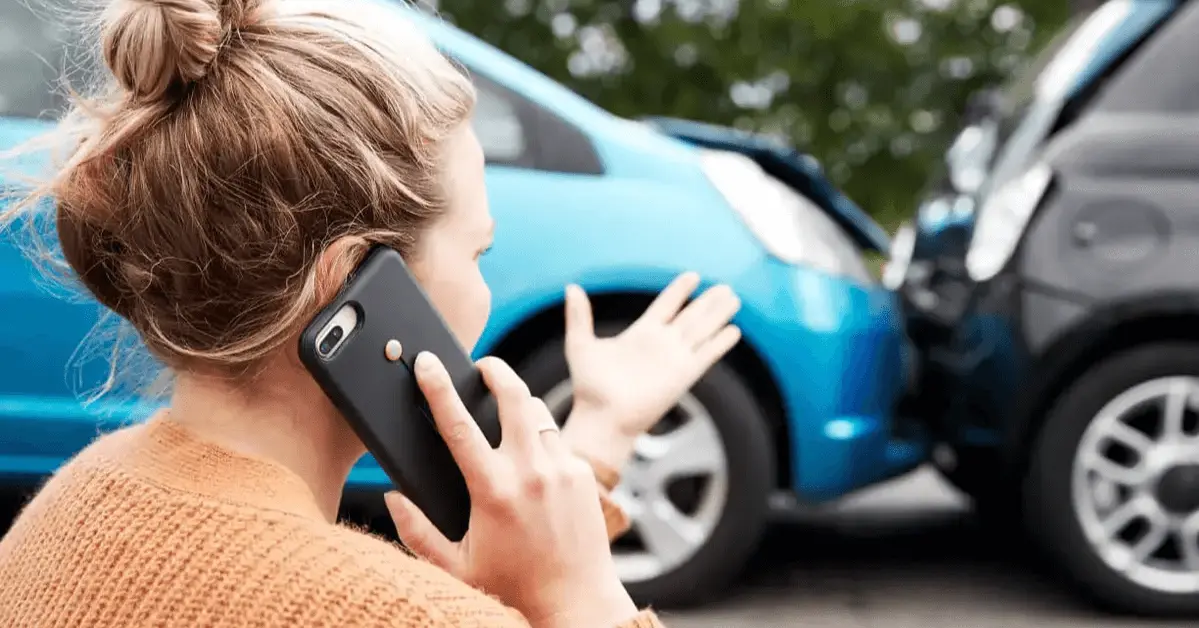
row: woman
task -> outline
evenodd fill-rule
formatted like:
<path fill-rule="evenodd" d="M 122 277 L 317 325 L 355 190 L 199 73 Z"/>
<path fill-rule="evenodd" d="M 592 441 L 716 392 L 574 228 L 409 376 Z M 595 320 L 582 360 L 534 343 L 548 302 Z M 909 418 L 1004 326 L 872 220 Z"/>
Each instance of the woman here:
<path fill-rule="evenodd" d="M 468 123 L 474 99 L 471 84 L 409 24 L 368 4 L 334 0 L 112 0 L 101 17 L 101 49 L 115 81 L 97 97 L 80 103 L 62 125 L 73 149 L 58 175 L 18 211 L 33 212 L 50 196 L 64 260 L 93 296 L 128 322 L 175 377 L 169 409 L 145 422 L 101 438 L 55 474 L 0 541 L 0 626 L 343 626 L 603 628 L 659 625 L 651 613 L 637 611 L 616 576 L 608 541 L 628 523 L 603 494 L 630 453 L 633 440 L 739 338 L 729 321 L 740 304 L 728 288 L 712 288 L 683 308 L 699 278 L 680 276 L 627 332 L 609 340 L 594 337 L 587 298 L 576 288 L 569 289 L 567 353 L 577 393 L 574 411 L 563 433 L 515 373 L 496 358 L 478 364 L 498 400 L 505 441 L 492 450 L 463 409 L 435 355 L 416 358 L 417 379 L 468 483 L 473 505 L 469 533 L 452 544 L 409 502 L 395 493 L 386 499 L 401 536 L 421 560 L 387 542 L 334 524 L 342 485 L 365 449 L 300 365 L 296 351 L 299 330 L 335 293 L 370 244 L 399 249 L 464 346 L 474 346 L 488 320 L 489 293 L 476 264 L 491 240 L 481 151 Z"/>

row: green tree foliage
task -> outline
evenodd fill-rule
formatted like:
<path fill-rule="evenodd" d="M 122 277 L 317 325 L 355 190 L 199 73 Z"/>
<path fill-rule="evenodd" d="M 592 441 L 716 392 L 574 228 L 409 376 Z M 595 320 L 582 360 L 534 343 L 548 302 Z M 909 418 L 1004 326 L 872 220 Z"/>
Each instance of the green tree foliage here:
<path fill-rule="evenodd" d="M 856 201 L 886 224 L 908 214 L 958 126 L 958 118 L 971 92 L 1004 80 L 1068 18 L 1071 5 L 1064 0 L 441 0 L 435 4 L 440 14 L 560 81 L 609 110 L 622 116 L 671 115 L 771 133 L 816 156 Z"/>
<path fill-rule="evenodd" d="M 1070 0 L 1070 5 L 1072 13 L 1079 14 L 1089 13 L 1100 6 L 1104 0 Z"/>

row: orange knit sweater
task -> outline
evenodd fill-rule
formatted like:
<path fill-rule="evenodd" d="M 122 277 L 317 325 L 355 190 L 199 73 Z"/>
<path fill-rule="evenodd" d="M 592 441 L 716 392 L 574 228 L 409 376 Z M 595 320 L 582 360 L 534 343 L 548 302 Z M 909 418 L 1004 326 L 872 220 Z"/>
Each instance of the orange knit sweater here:
<path fill-rule="evenodd" d="M 5 628 L 277 627 L 526 628 L 528 623 L 516 612 L 385 540 L 324 521 L 306 483 L 278 464 L 240 455 L 203 441 L 164 417 L 101 437 L 56 474 L 22 512 L 0 543 L 0 627 Z M 623 628 L 661 628 L 649 611 L 627 621 Z M 615 507 L 604 501 L 613 534 L 625 524 Z"/>

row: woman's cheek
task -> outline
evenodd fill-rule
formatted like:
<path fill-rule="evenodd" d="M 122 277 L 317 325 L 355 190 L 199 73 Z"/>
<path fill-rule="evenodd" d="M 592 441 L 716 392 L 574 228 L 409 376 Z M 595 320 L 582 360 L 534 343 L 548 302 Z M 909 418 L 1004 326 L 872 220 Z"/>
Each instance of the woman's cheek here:
<path fill-rule="evenodd" d="M 468 337 L 460 339 L 467 348 L 472 351 L 485 329 L 491 312 L 491 291 L 480 275 L 476 285 L 472 290 L 473 295 L 468 299 L 464 299 L 464 303 L 471 303 L 471 307 L 463 309 L 464 319 L 468 316 L 470 320 L 463 320 L 463 326 L 467 332 Z"/>
<path fill-rule="evenodd" d="M 452 333 L 464 348 L 472 350 L 484 331 L 490 315 L 491 293 L 476 264 L 471 259 L 469 267 L 461 264 L 453 265 L 450 260 L 442 259 L 440 264 L 425 263 L 420 266 L 420 271 L 426 271 L 425 275 L 416 273 L 431 301 L 448 325 Z M 431 273 L 435 268 L 437 273 Z"/>

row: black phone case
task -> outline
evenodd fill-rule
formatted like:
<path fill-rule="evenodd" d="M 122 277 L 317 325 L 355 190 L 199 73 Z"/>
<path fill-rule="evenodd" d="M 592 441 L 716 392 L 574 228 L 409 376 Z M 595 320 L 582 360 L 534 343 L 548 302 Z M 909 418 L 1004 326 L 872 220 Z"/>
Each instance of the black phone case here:
<path fill-rule="evenodd" d="M 498 446 L 501 435 L 495 403 L 468 353 L 464 350 L 410 272 L 398 252 L 386 247 L 375 247 L 364 259 L 339 295 L 313 319 L 301 335 L 299 352 L 302 362 L 361 439 L 399 490 L 415 503 L 450 540 L 463 538 L 469 521 L 470 501 L 463 476 L 435 425 L 412 373 L 413 362 L 420 351 L 432 351 L 445 365 L 457 392 L 492 446 Z M 347 303 L 358 308 L 358 326 L 329 359 L 320 356 L 317 349 L 318 335 L 325 324 Z M 402 358 L 394 363 L 386 358 L 385 345 L 392 339 L 402 344 Z"/>

